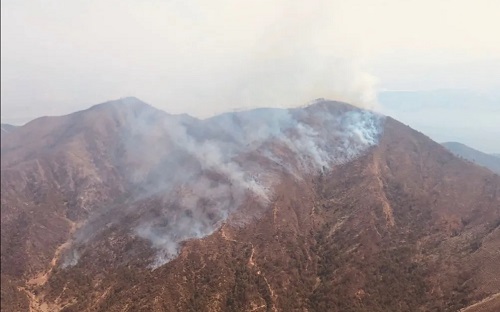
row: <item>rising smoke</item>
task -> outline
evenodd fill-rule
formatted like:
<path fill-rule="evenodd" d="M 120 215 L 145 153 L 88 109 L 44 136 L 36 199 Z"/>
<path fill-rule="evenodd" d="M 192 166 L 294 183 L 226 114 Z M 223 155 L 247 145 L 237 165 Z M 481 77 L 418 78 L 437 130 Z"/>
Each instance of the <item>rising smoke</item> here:
<path fill-rule="evenodd" d="M 194 81 L 201 84 L 196 93 L 187 91 L 184 95 L 186 103 L 193 103 L 193 114 L 206 115 L 205 106 L 220 113 L 232 108 L 278 107 L 283 108 L 295 107 L 319 97 L 333 99 L 368 109 L 377 109 L 376 91 L 377 79 L 369 73 L 361 56 L 353 49 L 344 50 L 346 43 L 337 42 L 337 36 L 331 30 L 334 23 L 334 5 L 328 1 L 321 0 L 312 5 L 306 2 L 296 1 L 286 1 L 277 6 L 282 13 L 277 15 L 263 28 L 251 49 L 240 53 L 237 57 L 229 53 L 231 67 L 224 64 L 213 71 L 217 73 L 207 81 Z M 200 108 L 201 102 L 207 104 Z"/>
<path fill-rule="evenodd" d="M 68 113 L 95 103 L 132 94 L 168 112 L 186 113 L 203 118 L 238 108 L 273 107 L 294 107 L 318 97 L 340 100 L 365 107 L 373 105 L 375 97 L 375 79 L 367 73 L 370 54 L 352 42 L 350 24 L 361 27 L 352 21 L 362 17 L 352 14 L 346 15 L 338 1 L 317 0 L 313 2 L 290 0 L 265 1 L 261 0 L 237 2 L 224 0 L 202 1 L 125 0 L 64 2 L 55 7 L 24 0 L 18 0 L 21 4 L 9 7 L 11 13 L 5 16 L 13 26 L 23 19 L 23 27 L 6 27 L 9 42 L 4 71 L 10 79 L 2 79 L 2 107 L 19 121 L 39 115 Z M 36 46 L 37 53 L 25 54 Z M 70 37 L 71 43 L 64 39 Z"/>
<path fill-rule="evenodd" d="M 147 240 L 157 251 L 157 257 L 152 265 L 155 269 L 178 255 L 180 242 L 192 238 L 200 238 L 212 233 L 247 200 L 251 200 L 264 209 L 273 199 L 273 188 L 285 174 L 299 180 L 306 174 L 314 173 L 351 160 L 376 143 L 381 132 L 381 117 L 375 113 L 339 104 L 317 103 L 309 107 L 295 108 L 315 97 L 331 98 L 351 103 L 359 107 L 373 109 L 375 105 L 375 79 L 365 72 L 359 62 L 340 56 L 335 52 L 335 43 L 317 36 L 328 23 L 327 10 L 293 1 L 282 3 L 285 12 L 266 20 L 257 37 L 244 38 L 245 43 L 254 42 L 248 51 L 238 50 L 226 45 L 216 59 L 225 61 L 200 62 L 199 57 L 202 53 L 185 53 L 179 60 L 180 64 L 190 63 L 179 72 L 164 69 L 164 73 L 175 72 L 171 85 L 166 89 L 163 80 L 153 79 L 163 89 L 173 93 L 168 95 L 185 110 L 204 116 L 234 108 L 277 107 L 272 109 L 258 109 L 222 114 L 202 120 L 183 115 L 175 116 L 160 113 L 153 109 L 134 110 L 128 117 L 122 139 L 124 150 L 120 165 L 131 186 L 133 201 L 138 203 L 149 198 L 161 198 L 152 217 L 144 213 L 132 229 L 133 234 Z M 212 44 L 202 31 L 200 41 Z M 224 36 L 238 42 L 241 38 L 232 38 L 230 33 Z M 213 22 L 225 29 L 224 23 L 217 21 Z M 189 48 L 200 43 L 189 42 Z M 134 210 L 137 205 L 132 203 L 129 209 Z"/>
<path fill-rule="evenodd" d="M 156 210 L 152 217 L 144 212 L 132 229 L 133 234 L 147 240 L 157 251 L 157 257 L 151 265 L 154 269 L 173 259 L 179 253 L 179 243 L 187 239 L 204 237 L 212 233 L 247 200 L 251 200 L 263 211 L 273 199 L 273 188 L 285 175 L 298 180 L 309 174 L 314 174 L 354 159 L 371 146 L 377 144 L 381 129 L 382 117 L 376 113 L 335 102 L 319 101 L 311 106 L 292 109 L 260 109 L 224 114 L 203 120 L 182 116 L 162 114 L 151 108 L 135 110 L 127 116 L 128 130 L 123 132 L 124 152 L 121 167 L 126 168 L 125 175 L 132 185 L 134 201 L 139 203 L 152 198 L 159 199 L 159 203 L 147 208 Z M 129 213 L 138 208 L 138 204 L 131 204 Z"/>

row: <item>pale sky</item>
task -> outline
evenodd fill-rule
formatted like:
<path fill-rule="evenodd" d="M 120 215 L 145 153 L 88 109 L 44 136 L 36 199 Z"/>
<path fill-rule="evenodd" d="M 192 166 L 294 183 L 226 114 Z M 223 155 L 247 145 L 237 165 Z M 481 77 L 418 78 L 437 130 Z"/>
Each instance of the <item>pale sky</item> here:
<path fill-rule="evenodd" d="M 270 106 L 281 107 L 300 105 L 319 97 L 338 99 L 372 107 L 380 90 L 470 89 L 476 92 L 498 93 L 500 87 L 500 0 L 342 0 L 322 1 L 270 0 L 238 1 L 219 0 L 203 1 L 173 0 L 73 0 L 69 1 L 37 0 L 1 0 L 1 94 L 2 122 L 20 124 L 39 116 L 64 114 L 106 101 L 133 95 L 170 113 L 188 113 L 202 118 L 233 108 Z"/>

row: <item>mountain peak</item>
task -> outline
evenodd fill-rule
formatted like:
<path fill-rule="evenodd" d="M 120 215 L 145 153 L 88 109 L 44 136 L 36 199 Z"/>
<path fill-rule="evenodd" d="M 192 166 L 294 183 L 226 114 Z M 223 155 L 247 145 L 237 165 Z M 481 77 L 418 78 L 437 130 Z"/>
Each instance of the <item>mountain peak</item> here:
<path fill-rule="evenodd" d="M 344 102 L 332 100 L 322 98 L 318 98 L 314 100 L 301 107 L 307 110 L 317 111 L 334 112 L 350 110 L 356 110 L 360 108 Z"/>
<path fill-rule="evenodd" d="M 110 109 L 114 110 L 121 109 L 119 110 L 128 109 L 135 110 L 144 109 L 149 110 L 155 108 L 136 97 L 130 96 L 128 97 L 124 97 L 119 99 L 107 101 L 102 103 L 91 106 L 88 110 L 95 110 Z"/>

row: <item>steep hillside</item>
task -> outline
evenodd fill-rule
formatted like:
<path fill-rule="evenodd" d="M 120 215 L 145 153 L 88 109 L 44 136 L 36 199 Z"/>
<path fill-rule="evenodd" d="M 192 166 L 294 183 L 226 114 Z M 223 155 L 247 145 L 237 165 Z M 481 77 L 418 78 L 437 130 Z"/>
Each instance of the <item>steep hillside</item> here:
<path fill-rule="evenodd" d="M 288 110 L 266 109 L 220 115 L 206 120 L 164 114 L 133 98 L 104 104 L 69 116 L 37 120 L 17 130 L 10 141 L 2 143 L 2 311 L 196 311 L 456 311 L 483 301 L 484 311 L 496 311 L 493 299 L 500 291 L 500 227 L 500 176 L 457 158 L 439 144 L 392 119 L 374 115 L 338 102 L 320 102 L 305 108 Z"/>
<path fill-rule="evenodd" d="M 500 158 L 493 155 L 487 154 L 479 151 L 460 143 L 456 142 L 447 142 L 441 144 L 444 146 L 454 154 L 478 165 L 485 167 L 498 174 L 500 174 Z"/>
<path fill-rule="evenodd" d="M 123 127 L 126 116 L 139 107 L 146 109 L 151 108 L 136 100 L 130 99 L 96 106 L 86 111 L 60 117 L 44 117 L 31 122 L 2 138 L 1 161 L 1 207 L 2 211 L 1 228 L 1 245 L 2 307 L 17 305 L 19 309 L 27 306 L 27 298 L 23 289 L 28 279 L 39 276 L 43 282 L 46 278 L 45 272 L 50 270 L 75 231 L 94 211 L 123 194 L 124 188 L 115 160 L 120 151 L 117 136 Z"/>

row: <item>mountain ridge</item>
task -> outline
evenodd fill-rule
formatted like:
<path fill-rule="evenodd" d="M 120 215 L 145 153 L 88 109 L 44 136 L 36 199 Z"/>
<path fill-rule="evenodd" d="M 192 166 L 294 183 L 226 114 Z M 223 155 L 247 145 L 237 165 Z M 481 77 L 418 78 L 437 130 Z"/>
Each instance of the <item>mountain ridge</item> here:
<path fill-rule="evenodd" d="M 388 117 L 382 119 L 349 106 L 332 102 L 284 113 L 280 110 L 227 115 L 202 121 L 146 109 L 144 114 L 93 114 L 71 121 L 86 122 L 86 127 L 67 121 L 48 128 L 53 131 L 27 131 L 2 144 L 2 305 L 13 310 L 96 311 L 167 311 L 300 310 L 319 311 L 456 310 L 476 303 L 500 290 L 500 281 L 492 277 L 500 268 L 490 252 L 500 245 L 500 180 L 489 171 L 459 159 L 424 135 Z M 27 134 L 62 135 L 62 140 L 48 139 L 36 146 L 18 143 L 27 140 Z M 183 229 L 201 225 L 207 229 L 194 234 Z M 168 257 L 170 251 L 179 252 L 165 263 L 158 256 Z M 39 147 L 44 142 L 54 144 L 50 151 Z M 182 241 L 168 235 L 169 231 L 180 233 Z"/>
<path fill-rule="evenodd" d="M 484 153 L 478 150 L 472 148 L 464 144 L 457 142 L 446 142 L 441 144 L 456 155 L 474 163 L 480 166 L 485 167 L 498 174 L 500 174 L 500 159 L 492 155 Z"/>

